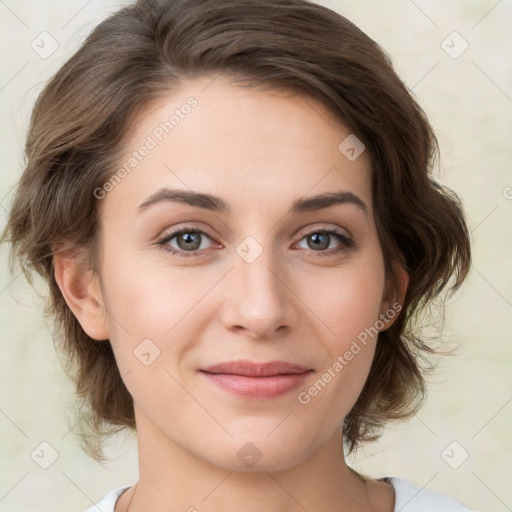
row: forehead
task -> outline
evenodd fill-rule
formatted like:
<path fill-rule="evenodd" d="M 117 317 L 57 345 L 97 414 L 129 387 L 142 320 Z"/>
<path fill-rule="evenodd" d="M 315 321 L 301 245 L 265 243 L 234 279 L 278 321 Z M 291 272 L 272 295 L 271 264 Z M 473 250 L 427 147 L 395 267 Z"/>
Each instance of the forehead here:
<path fill-rule="evenodd" d="M 119 168 L 125 167 L 125 176 L 109 195 L 109 202 L 141 200 L 161 187 L 207 192 L 226 198 L 234 210 L 256 204 L 264 208 L 277 204 L 291 203 L 298 198 L 335 190 L 348 190 L 360 196 L 371 210 L 370 159 L 365 150 L 355 159 L 345 152 L 354 135 L 327 109 L 315 99 L 291 90 L 263 90 L 231 83 L 225 76 L 207 76 L 183 82 L 177 90 L 140 110 L 129 132 L 126 150 L 119 163 Z"/>

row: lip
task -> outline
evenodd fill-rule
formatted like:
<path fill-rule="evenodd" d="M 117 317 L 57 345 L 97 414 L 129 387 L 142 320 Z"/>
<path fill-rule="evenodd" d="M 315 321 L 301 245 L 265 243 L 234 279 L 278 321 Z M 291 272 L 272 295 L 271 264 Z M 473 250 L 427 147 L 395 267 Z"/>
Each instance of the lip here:
<path fill-rule="evenodd" d="M 275 398 L 291 391 L 303 383 L 313 370 L 302 366 L 284 361 L 276 361 L 261 363 L 242 360 L 222 363 L 199 370 L 208 380 L 227 391 L 246 398 L 265 399 Z"/>

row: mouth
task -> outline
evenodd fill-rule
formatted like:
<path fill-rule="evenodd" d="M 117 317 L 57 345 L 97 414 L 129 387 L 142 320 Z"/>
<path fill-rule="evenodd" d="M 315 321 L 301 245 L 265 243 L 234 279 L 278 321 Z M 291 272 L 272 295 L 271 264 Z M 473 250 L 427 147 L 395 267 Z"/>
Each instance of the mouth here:
<path fill-rule="evenodd" d="M 276 361 L 261 363 L 241 360 L 218 364 L 199 370 L 211 382 L 224 390 L 245 398 L 264 399 L 274 398 L 288 393 L 302 384 L 314 370 L 312 369 L 284 361 Z"/>

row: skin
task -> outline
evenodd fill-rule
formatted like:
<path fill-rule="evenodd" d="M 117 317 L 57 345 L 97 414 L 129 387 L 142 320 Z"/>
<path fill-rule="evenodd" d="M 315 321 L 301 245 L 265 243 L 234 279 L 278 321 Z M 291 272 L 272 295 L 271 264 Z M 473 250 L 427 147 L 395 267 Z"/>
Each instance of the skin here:
<path fill-rule="evenodd" d="M 298 401 L 298 394 L 312 385 L 351 345 L 358 335 L 403 297 L 408 278 L 404 271 L 401 298 L 386 295 L 384 264 L 373 216 L 369 154 L 365 152 L 351 162 L 337 148 L 351 132 L 316 100 L 294 93 L 240 88 L 221 76 L 186 81 L 177 91 L 145 108 L 134 124 L 127 145 L 127 155 L 141 147 L 149 134 L 192 95 L 199 103 L 99 204 L 102 227 L 98 275 L 79 266 L 78 257 L 63 253 L 55 257 L 56 277 L 67 301 L 86 332 L 99 343 L 111 342 L 121 375 L 134 400 L 139 454 L 139 482 L 119 498 L 115 511 L 184 511 L 296 511 L 311 510 L 391 512 L 395 504 L 392 485 L 350 472 L 344 457 L 340 425 L 360 394 L 370 368 L 378 337 L 370 338 L 360 352 L 305 406 Z M 314 369 L 303 386 L 268 401 L 236 396 L 215 386 L 197 370 L 212 364 L 243 358 L 259 362 L 285 360 Z M 230 214 L 209 211 L 181 203 L 160 201 L 139 212 L 138 207 L 162 187 L 213 194 L 230 204 Z M 345 203 L 310 212 L 287 213 L 294 200 L 332 191 L 350 191 L 367 205 L 367 213 L 353 203 Z M 175 237 L 166 244 L 188 257 L 175 256 L 158 243 L 166 234 L 186 226 L 204 231 L 199 250 L 189 250 Z M 349 249 L 333 234 L 319 250 L 306 235 L 333 228 L 352 239 L 355 245 Z M 235 251 L 248 235 L 254 238 L 263 252 L 250 264 Z M 146 367 L 133 352 L 147 338 L 161 353 Z M 250 468 L 236 453 L 250 441 L 262 457 Z"/>

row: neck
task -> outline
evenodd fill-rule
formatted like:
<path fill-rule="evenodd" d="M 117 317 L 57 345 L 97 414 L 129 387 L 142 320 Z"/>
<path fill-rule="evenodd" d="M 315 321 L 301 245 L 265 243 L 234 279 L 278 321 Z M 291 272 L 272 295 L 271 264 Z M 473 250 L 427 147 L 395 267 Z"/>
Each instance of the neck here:
<path fill-rule="evenodd" d="M 241 507 L 247 512 L 273 511 L 302 512 L 306 510 L 357 511 L 372 511 L 377 509 L 371 505 L 374 501 L 369 495 L 368 482 L 347 466 L 343 452 L 341 432 L 333 437 L 316 452 L 288 468 L 275 470 L 268 468 L 257 471 L 235 471 L 228 468 L 222 468 L 192 454 L 164 436 L 138 415 L 137 424 L 139 459 L 139 480 L 136 486 L 123 495 L 116 506 L 116 511 L 131 512 L 141 512 L 148 509 L 154 512 L 186 511 L 190 512 L 239 511 Z"/>

